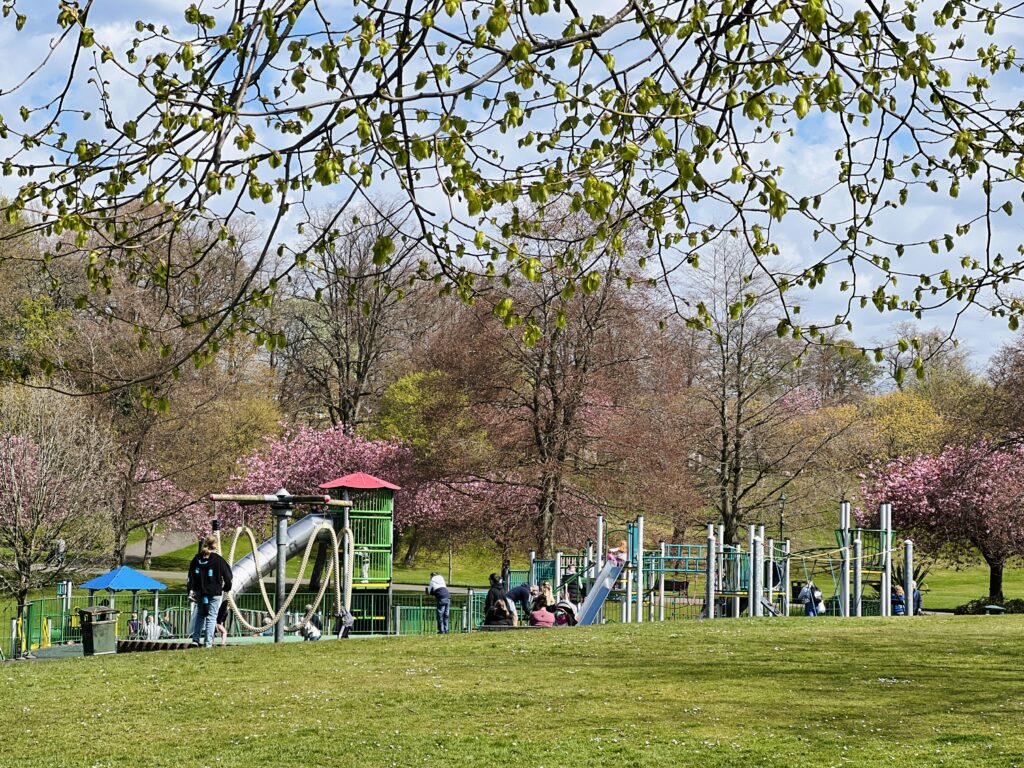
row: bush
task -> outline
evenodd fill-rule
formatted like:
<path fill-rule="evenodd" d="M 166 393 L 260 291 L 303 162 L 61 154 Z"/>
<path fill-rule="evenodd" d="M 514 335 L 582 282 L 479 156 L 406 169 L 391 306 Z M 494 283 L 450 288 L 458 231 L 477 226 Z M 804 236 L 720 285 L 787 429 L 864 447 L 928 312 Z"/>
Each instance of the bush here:
<path fill-rule="evenodd" d="M 982 597 L 968 602 L 955 608 L 954 613 L 958 615 L 982 615 L 986 613 L 986 606 L 991 605 L 998 605 L 1004 608 L 1006 614 L 1024 614 L 1024 599 L 1020 599 L 1000 600 L 987 597 Z"/>

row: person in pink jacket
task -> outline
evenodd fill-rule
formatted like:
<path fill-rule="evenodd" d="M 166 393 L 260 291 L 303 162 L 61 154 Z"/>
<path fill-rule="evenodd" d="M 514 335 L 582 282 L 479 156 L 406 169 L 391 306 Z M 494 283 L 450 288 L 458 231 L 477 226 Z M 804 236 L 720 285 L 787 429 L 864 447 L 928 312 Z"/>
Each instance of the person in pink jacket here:
<path fill-rule="evenodd" d="M 530 626 L 539 627 L 553 627 L 555 620 L 554 614 L 548 610 L 548 603 L 546 599 L 543 595 L 538 595 L 533 604 L 529 619 Z"/>

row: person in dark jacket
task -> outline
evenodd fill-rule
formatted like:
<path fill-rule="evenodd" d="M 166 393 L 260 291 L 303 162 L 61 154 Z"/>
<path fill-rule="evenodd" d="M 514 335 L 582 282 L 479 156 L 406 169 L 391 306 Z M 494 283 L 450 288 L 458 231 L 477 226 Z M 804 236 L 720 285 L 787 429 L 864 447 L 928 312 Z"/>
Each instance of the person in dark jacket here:
<path fill-rule="evenodd" d="M 538 589 L 529 585 L 524 583 L 513 588 L 507 592 L 507 597 L 511 599 L 520 606 L 524 617 L 529 615 L 530 611 L 531 600 L 538 594 Z"/>
<path fill-rule="evenodd" d="M 210 535 L 201 541 L 200 551 L 190 563 L 187 578 L 189 597 L 196 605 L 196 617 L 192 627 L 192 647 L 203 645 L 208 648 L 212 647 L 218 615 L 224 592 L 229 591 L 232 585 L 232 573 L 230 567 L 217 551 L 218 545 L 216 536 Z"/>
<path fill-rule="evenodd" d="M 493 607 L 495 603 L 503 601 L 506 596 L 502 581 L 497 574 L 493 573 L 489 576 L 490 587 L 485 598 L 484 611 L 485 615 L 489 613 Z"/>
<path fill-rule="evenodd" d="M 451 600 L 450 592 L 446 585 L 444 578 L 435 572 L 432 572 L 430 580 L 426 589 L 427 593 L 435 598 L 437 605 L 437 624 L 438 634 L 449 634 L 449 620 Z"/>

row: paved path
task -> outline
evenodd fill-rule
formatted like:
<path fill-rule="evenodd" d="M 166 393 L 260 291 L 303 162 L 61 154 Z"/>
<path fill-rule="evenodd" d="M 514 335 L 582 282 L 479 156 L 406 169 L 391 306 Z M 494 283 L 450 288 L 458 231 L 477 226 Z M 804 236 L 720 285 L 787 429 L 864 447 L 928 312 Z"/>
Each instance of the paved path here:
<path fill-rule="evenodd" d="M 152 552 L 154 557 L 176 551 L 197 541 L 195 534 L 184 532 L 158 533 L 154 538 Z M 142 561 L 145 551 L 145 540 L 129 543 L 125 550 L 126 562 L 137 563 Z"/>

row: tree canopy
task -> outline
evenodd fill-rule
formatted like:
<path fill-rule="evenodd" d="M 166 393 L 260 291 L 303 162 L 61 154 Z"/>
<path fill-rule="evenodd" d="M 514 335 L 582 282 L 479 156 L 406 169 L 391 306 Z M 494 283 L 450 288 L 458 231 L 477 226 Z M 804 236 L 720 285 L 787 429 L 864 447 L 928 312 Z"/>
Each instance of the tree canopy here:
<path fill-rule="evenodd" d="M 1021 303 L 1011 295 L 1020 273 L 1017 237 L 1004 235 L 1024 173 L 1019 103 L 1006 83 L 1019 76 L 1014 9 L 953 0 L 927 9 L 912 1 L 839 5 L 821 0 L 623 1 L 597 11 L 570 0 L 419 0 L 400 6 L 377 0 L 328 5 L 318 0 L 192 4 L 177 18 L 147 8 L 128 37 L 101 3 L 7 1 L 2 9 L 19 31 L 53 39 L 36 61 L 13 68 L 0 87 L 0 137 L 8 143 L 1 172 L 17 181 L 6 209 L 12 238 L 36 231 L 47 236 L 42 254 L 25 256 L 44 270 L 72 261 L 89 280 L 78 302 L 124 276 L 166 298 L 159 318 L 121 318 L 151 331 L 171 323 L 197 330 L 186 348 L 166 347 L 166 367 L 205 361 L 227 335 L 246 330 L 272 348 L 282 339 L 262 328 L 252 312 L 313 253 L 327 252 L 357 201 L 374 206 L 374 190 L 396 197 L 386 211 L 393 234 L 383 232 L 372 246 L 373 261 L 382 272 L 398 257 L 415 259 L 415 273 L 470 301 L 482 291 L 496 291 L 495 312 L 533 342 L 542 333 L 532 311 L 502 286 L 512 273 L 536 279 L 552 267 L 571 272 L 569 291 L 593 292 L 604 278 L 599 261 L 613 252 L 631 279 L 636 269 L 670 286 L 708 243 L 732 232 L 744 239 L 781 298 L 776 331 L 814 341 L 864 308 L 915 314 L 946 305 L 981 305 L 1016 328 Z M 249 232 L 246 272 L 213 305 L 189 306 L 170 286 L 201 279 L 203 261 Z M 555 204 L 588 216 L 594 227 L 566 232 L 544 256 L 518 248 L 536 216 Z M 908 213 L 943 198 L 958 198 L 955 217 L 936 232 L 908 226 Z M 836 293 L 827 318 L 801 316 L 799 290 L 825 285 Z M 796 264 L 778 258 L 783 230 L 807 244 Z M 642 254 L 623 245 L 625 222 L 647 241 Z M 330 210 L 311 241 L 312 205 Z M 706 320 L 702 306 L 678 305 L 694 323 Z"/>

